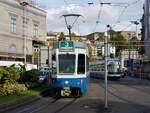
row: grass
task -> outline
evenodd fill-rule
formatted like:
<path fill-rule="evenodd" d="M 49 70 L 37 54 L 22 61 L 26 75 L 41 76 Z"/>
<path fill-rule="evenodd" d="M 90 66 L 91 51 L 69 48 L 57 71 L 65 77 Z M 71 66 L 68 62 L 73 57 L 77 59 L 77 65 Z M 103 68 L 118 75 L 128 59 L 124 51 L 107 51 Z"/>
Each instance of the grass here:
<path fill-rule="evenodd" d="M 0 96 L 0 104 L 12 102 L 18 99 L 20 99 L 24 97 L 33 96 L 39 96 L 41 92 L 46 91 L 44 90 L 50 89 L 50 86 L 40 85 L 39 86 L 32 88 L 26 91 L 11 95 L 5 96 Z"/>

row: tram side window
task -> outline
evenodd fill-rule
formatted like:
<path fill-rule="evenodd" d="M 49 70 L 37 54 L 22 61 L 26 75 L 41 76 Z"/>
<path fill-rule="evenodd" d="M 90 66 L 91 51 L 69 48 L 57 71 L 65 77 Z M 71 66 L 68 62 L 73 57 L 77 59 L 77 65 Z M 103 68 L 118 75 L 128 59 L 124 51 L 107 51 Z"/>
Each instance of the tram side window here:
<path fill-rule="evenodd" d="M 77 70 L 78 74 L 84 74 L 85 72 L 85 55 L 83 54 L 79 54 L 78 57 L 78 72 Z"/>
<path fill-rule="evenodd" d="M 56 74 L 56 55 L 52 55 L 52 73 L 55 74 Z"/>

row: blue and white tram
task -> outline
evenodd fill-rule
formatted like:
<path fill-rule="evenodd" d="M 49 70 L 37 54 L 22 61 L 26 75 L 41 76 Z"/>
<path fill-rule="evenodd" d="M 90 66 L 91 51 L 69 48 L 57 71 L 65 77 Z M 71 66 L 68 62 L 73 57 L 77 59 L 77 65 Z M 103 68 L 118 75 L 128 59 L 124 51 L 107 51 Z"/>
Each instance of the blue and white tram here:
<path fill-rule="evenodd" d="M 121 63 L 119 59 L 108 59 L 107 63 L 108 73 L 108 78 L 112 78 L 117 79 L 121 78 L 122 76 Z"/>
<path fill-rule="evenodd" d="M 55 88 L 56 94 L 62 96 L 68 96 L 73 95 L 80 96 L 80 94 L 85 94 L 87 90 L 88 80 L 89 82 L 88 61 L 88 50 L 85 44 L 80 42 L 66 41 L 61 41 L 57 47 L 53 49 L 53 53 L 52 57 L 53 61 L 53 68 L 55 68 L 55 72 L 54 70 L 52 76 L 52 81 L 53 85 Z M 55 61 L 55 65 L 54 63 Z"/>

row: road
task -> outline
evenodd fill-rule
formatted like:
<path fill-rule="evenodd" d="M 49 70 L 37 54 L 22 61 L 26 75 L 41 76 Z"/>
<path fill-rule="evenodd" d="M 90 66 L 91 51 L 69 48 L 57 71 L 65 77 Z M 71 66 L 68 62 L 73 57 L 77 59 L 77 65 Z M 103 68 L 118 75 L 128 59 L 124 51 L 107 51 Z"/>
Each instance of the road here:
<path fill-rule="evenodd" d="M 108 91 L 109 109 L 104 109 L 104 80 L 96 79 L 91 79 L 91 83 L 89 85 L 87 94 L 79 98 L 59 98 L 61 99 L 51 97 L 49 96 L 43 97 L 39 100 L 29 105 L 26 105 L 13 110 L 6 112 L 9 113 L 150 113 L 150 81 L 135 79 L 137 78 L 125 77 L 120 80 L 116 81 L 108 81 Z"/>

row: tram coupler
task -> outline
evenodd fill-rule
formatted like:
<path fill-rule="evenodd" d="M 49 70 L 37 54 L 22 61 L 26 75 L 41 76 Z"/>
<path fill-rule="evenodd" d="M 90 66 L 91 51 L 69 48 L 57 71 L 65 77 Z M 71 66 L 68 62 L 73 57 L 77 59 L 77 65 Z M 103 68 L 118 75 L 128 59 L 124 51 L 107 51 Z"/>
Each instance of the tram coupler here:
<path fill-rule="evenodd" d="M 68 87 L 64 87 L 66 88 L 61 89 L 61 96 L 70 96 L 71 92 L 70 88 Z"/>

